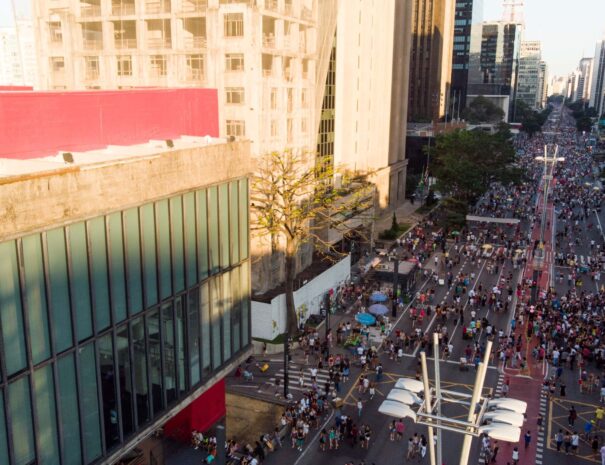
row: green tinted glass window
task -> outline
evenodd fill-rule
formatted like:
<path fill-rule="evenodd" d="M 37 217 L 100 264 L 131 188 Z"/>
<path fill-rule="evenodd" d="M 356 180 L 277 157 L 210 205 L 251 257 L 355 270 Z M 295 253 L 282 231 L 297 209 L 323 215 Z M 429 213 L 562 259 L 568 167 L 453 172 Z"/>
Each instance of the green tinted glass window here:
<path fill-rule="evenodd" d="M 208 225 L 208 213 L 207 196 L 205 190 L 196 192 L 197 222 L 197 240 L 198 262 L 198 278 L 200 281 L 208 276 L 209 270 L 209 260 Z"/>
<path fill-rule="evenodd" d="M 210 268 L 211 274 L 216 274 L 219 270 L 220 257 L 219 234 L 218 194 L 218 190 L 216 186 L 208 188 L 208 216 L 209 246 Z"/>
<path fill-rule="evenodd" d="M 147 352 L 145 346 L 145 330 L 143 318 L 138 318 L 131 323 L 131 328 L 133 341 L 135 384 L 137 403 L 137 418 L 139 426 L 144 424 L 150 419 L 149 396 L 149 390 L 147 378 Z"/>
<path fill-rule="evenodd" d="M 242 260 L 247 259 L 248 257 L 248 233 L 249 229 L 248 224 L 248 213 L 249 209 L 248 196 L 248 179 L 239 181 L 239 203 L 238 207 L 239 213 L 239 220 L 240 254 Z"/>
<path fill-rule="evenodd" d="M 229 193 L 228 184 L 221 184 L 219 187 L 219 221 L 220 255 L 220 263 L 222 268 L 227 268 L 230 264 L 230 249 L 229 245 L 230 239 L 229 214 Z"/>
<path fill-rule="evenodd" d="M 97 376 L 97 367 L 95 354 L 94 343 L 90 343 L 80 349 L 79 353 L 80 363 L 79 378 L 80 384 L 80 394 L 81 404 L 85 407 L 82 412 L 83 443 L 85 444 L 85 464 L 90 463 L 98 458 L 102 453 L 101 444 L 100 415 L 99 406 Z"/>
<path fill-rule="evenodd" d="M 239 226 L 239 210 L 238 206 L 239 202 L 238 181 L 229 183 L 229 207 L 230 239 L 229 239 L 231 255 L 231 264 L 237 264 L 240 260 Z"/>
<path fill-rule="evenodd" d="M 3 342 L 5 354 L 10 354 L 5 360 L 7 374 L 11 375 L 25 367 L 27 362 L 20 288 L 16 242 L 14 241 L 0 243 L 0 297 L 0 317 Z"/>
<path fill-rule="evenodd" d="M 138 208 L 132 208 L 124 212 L 124 221 L 126 244 L 126 259 L 127 281 L 127 292 L 129 304 L 129 310 L 131 314 L 135 314 L 141 311 L 143 307 L 142 295 L 141 258 L 139 223 Z"/>
<path fill-rule="evenodd" d="M 4 396 L 3 391 L 4 390 L 0 389 L 0 463 L 5 464 L 9 464 L 8 449 L 8 445 L 6 425 L 4 407 Z"/>
<path fill-rule="evenodd" d="M 143 245 L 143 259 L 144 279 L 145 305 L 150 306 L 158 302 L 157 287 L 157 274 L 155 218 L 153 204 L 148 204 L 140 207 L 141 215 L 141 226 Z"/>
<path fill-rule="evenodd" d="M 72 346 L 72 327 L 70 310 L 69 291 L 69 284 L 67 262 L 67 254 L 64 230 L 62 227 L 57 229 L 51 230 L 46 233 L 49 273 L 50 298 L 52 313 L 54 337 L 57 352 L 61 352 Z"/>
<path fill-rule="evenodd" d="M 197 283 L 197 253 L 196 220 L 195 193 L 188 193 L 183 196 L 184 214 L 184 227 L 185 249 L 186 271 L 186 282 L 188 287 L 190 287 Z"/>
<path fill-rule="evenodd" d="M 232 336 L 233 344 L 233 352 L 236 353 L 241 349 L 241 298 L 240 279 L 241 275 L 240 270 L 236 268 L 230 273 L 231 277 L 231 288 L 232 310 L 232 317 L 231 315 L 233 338 Z"/>
<path fill-rule="evenodd" d="M 188 337 L 189 376 L 191 386 L 195 386 L 199 383 L 201 378 L 200 363 L 200 322 L 199 317 L 200 313 L 199 304 L 199 290 L 196 288 L 189 291 L 187 304 L 188 324 L 188 329 L 187 333 Z"/>
<path fill-rule="evenodd" d="M 248 345 L 250 341 L 250 335 L 249 331 L 250 327 L 250 278 L 249 274 L 250 266 L 248 261 L 240 267 L 241 275 L 241 281 L 240 285 L 241 293 L 241 317 L 242 325 L 241 334 L 242 346 L 244 347 Z"/>
<path fill-rule="evenodd" d="M 231 356 L 232 345 L 231 336 L 231 330 L 232 326 L 231 317 L 232 296 L 231 291 L 231 272 L 224 272 L 220 277 L 222 285 L 223 307 L 223 316 L 222 314 L 223 322 L 222 326 L 223 334 L 223 360 L 228 360 Z"/>
<path fill-rule="evenodd" d="M 213 369 L 217 369 L 222 363 L 221 337 L 222 333 L 221 329 L 222 309 L 221 286 L 218 278 L 213 278 L 210 282 L 211 324 L 212 352 L 212 365 Z"/>
<path fill-rule="evenodd" d="M 64 459 L 63 465 L 77 465 L 81 464 L 80 434 L 79 427 L 80 424 L 78 407 L 78 399 L 76 387 L 76 377 L 73 354 L 70 354 L 58 360 L 57 365 L 58 374 L 59 410 L 61 414 L 62 440 L 61 440 Z"/>
<path fill-rule="evenodd" d="M 12 443 L 13 447 L 14 461 L 14 465 L 26 465 L 32 462 L 35 457 L 35 453 L 30 395 L 29 378 L 25 376 L 9 384 L 8 393 L 8 410 L 11 420 L 9 427 L 13 439 Z"/>
<path fill-rule="evenodd" d="M 58 445 L 58 439 L 56 419 L 56 411 L 54 387 L 52 369 L 52 365 L 47 365 L 33 372 L 36 413 L 39 434 L 37 436 L 40 463 L 51 465 L 59 465 L 60 461 Z"/>
<path fill-rule="evenodd" d="M 185 289 L 184 262 L 183 210 L 182 201 L 182 197 L 178 196 L 170 199 L 170 222 L 172 229 L 172 263 L 174 288 L 175 294 Z"/>
<path fill-rule="evenodd" d="M 200 287 L 200 298 L 201 302 L 200 306 L 201 316 L 201 333 L 202 355 L 202 369 L 205 377 L 211 370 L 211 342 L 210 319 L 210 299 L 208 282 L 204 282 Z"/>
<path fill-rule="evenodd" d="M 50 357 L 50 342 L 47 307 L 45 277 L 43 262 L 41 237 L 40 234 L 23 237 L 23 255 L 25 274 L 25 289 L 31 345 L 32 357 L 34 363 L 38 363 Z"/>
<path fill-rule="evenodd" d="M 119 212 L 108 215 L 109 235 L 109 261 L 111 285 L 111 295 L 115 320 L 116 324 L 122 321 L 127 317 L 126 292 L 126 283 L 124 263 L 124 249 L 122 219 L 122 214 Z"/>
<path fill-rule="evenodd" d="M 91 301 L 90 296 L 87 245 L 86 232 L 84 223 L 77 223 L 69 226 L 68 231 L 71 268 L 71 278 L 72 306 L 75 312 L 77 337 L 80 341 L 92 335 Z"/>
<path fill-rule="evenodd" d="M 157 243 L 158 247 L 158 266 L 160 282 L 160 299 L 162 300 L 172 295 L 172 281 L 171 248 L 170 225 L 170 221 L 168 203 L 167 199 L 156 202 Z"/>
<path fill-rule="evenodd" d="M 96 321 L 96 331 L 98 332 L 108 327 L 111 322 L 109 300 L 109 289 L 106 236 L 105 217 L 98 217 L 88 222 L 89 240 L 89 246 L 91 258 L 91 273 L 94 292 L 92 293 L 95 311 Z"/>

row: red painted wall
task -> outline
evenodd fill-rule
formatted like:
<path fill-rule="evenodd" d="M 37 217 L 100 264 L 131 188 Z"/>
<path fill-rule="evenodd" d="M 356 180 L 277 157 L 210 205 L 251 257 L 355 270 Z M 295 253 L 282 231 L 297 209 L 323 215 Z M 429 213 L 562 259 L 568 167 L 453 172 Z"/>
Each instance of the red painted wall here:
<path fill-rule="evenodd" d="M 184 135 L 218 137 L 218 103 L 216 89 L 155 89 L 112 91 L 72 92 L 0 92 L 0 158 L 14 158 L 23 159 L 54 155 L 58 150 L 82 151 L 105 147 L 107 145 L 129 145 L 146 142 L 150 139 L 169 139 Z"/>
<path fill-rule="evenodd" d="M 205 432 L 207 430 L 226 414 L 225 393 L 225 384 L 224 379 L 216 383 L 188 406 L 181 411 L 174 417 L 164 425 L 164 435 L 178 440 L 184 442 L 189 442 L 191 438 L 191 432 L 194 430 Z"/>

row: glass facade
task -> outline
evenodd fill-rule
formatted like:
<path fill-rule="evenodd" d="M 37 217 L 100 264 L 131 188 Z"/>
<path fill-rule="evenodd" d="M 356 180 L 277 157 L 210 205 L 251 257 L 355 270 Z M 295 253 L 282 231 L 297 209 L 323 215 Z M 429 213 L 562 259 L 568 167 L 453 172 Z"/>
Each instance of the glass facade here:
<path fill-rule="evenodd" d="M 45 464 L 70 465 L 97 463 L 202 384 L 250 344 L 248 180 L 240 179 L 150 203 L 0 243 L 0 422 L 0 463 L 15 465 Z"/>

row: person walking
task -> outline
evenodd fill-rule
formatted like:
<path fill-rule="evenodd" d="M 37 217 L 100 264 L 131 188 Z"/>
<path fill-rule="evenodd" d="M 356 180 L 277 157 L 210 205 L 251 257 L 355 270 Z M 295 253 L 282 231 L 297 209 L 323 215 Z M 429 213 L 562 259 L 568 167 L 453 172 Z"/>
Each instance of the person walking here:
<path fill-rule="evenodd" d="M 568 422 L 569 426 L 571 426 L 573 427 L 577 418 L 577 413 L 574 406 L 573 406 L 569 409 Z"/>
<path fill-rule="evenodd" d="M 557 450 L 559 452 L 561 451 L 562 443 L 563 445 L 564 435 L 562 429 L 561 429 L 556 433 L 554 438 Z"/>
<path fill-rule="evenodd" d="M 519 452 L 518 447 L 514 447 L 513 451 L 512 452 L 512 457 L 513 465 L 517 465 L 519 461 Z"/>
<path fill-rule="evenodd" d="M 529 430 L 528 429 L 524 436 L 525 449 L 527 449 L 529 447 L 531 440 L 531 431 Z"/>

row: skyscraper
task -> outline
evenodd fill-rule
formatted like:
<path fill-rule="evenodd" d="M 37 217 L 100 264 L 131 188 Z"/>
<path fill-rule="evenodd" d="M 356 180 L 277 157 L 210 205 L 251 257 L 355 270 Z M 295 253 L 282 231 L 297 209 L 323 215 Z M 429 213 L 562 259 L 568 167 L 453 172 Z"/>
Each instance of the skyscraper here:
<path fill-rule="evenodd" d="M 589 105 L 597 110 L 597 114 L 600 116 L 604 110 L 603 102 L 605 89 L 604 83 L 605 75 L 605 40 L 600 40 L 596 44 L 591 76 L 590 97 Z"/>
<path fill-rule="evenodd" d="M 579 70 L 581 74 L 580 80 L 577 92 L 576 99 L 581 99 L 589 102 L 590 97 L 590 93 L 592 73 L 593 59 L 592 57 L 585 57 L 580 60 L 579 66 Z"/>
<path fill-rule="evenodd" d="M 520 46 L 519 69 L 518 73 L 517 100 L 522 101 L 528 106 L 533 109 L 537 109 L 541 108 L 542 102 L 542 90 L 540 69 L 541 59 L 541 41 L 522 41 Z"/>
<path fill-rule="evenodd" d="M 447 109 L 450 93 L 455 4 L 454 0 L 414 0 L 412 19 L 412 39 L 409 78 L 409 98 L 408 121 L 436 121 L 444 117 Z"/>
<path fill-rule="evenodd" d="M 483 0 L 469 0 L 456 2 L 454 26 L 452 66 L 451 88 L 450 99 L 450 108 L 448 112 L 453 118 L 457 118 L 461 111 L 465 106 L 468 87 L 470 57 L 471 49 L 474 48 L 471 43 L 480 43 L 481 39 L 481 26 L 483 11 Z"/>
<path fill-rule="evenodd" d="M 0 28 L 0 85 L 23 85 L 32 86 L 36 83 L 37 75 L 36 52 L 35 48 L 34 31 L 32 21 L 19 19 L 14 26 Z"/>

